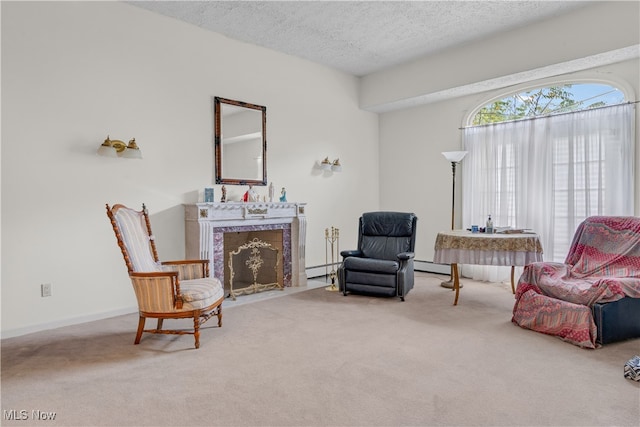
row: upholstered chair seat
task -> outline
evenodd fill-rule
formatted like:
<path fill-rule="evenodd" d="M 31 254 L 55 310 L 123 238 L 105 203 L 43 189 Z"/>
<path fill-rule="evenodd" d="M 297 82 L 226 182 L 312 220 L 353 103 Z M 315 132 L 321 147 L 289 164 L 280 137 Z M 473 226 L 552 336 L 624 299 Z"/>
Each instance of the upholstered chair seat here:
<path fill-rule="evenodd" d="M 392 260 L 385 260 L 366 258 L 349 257 L 345 261 L 349 269 L 353 271 L 359 271 L 367 273 L 378 273 L 395 274 L 399 267 L 399 262 Z"/>
<path fill-rule="evenodd" d="M 168 281 L 166 281 L 162 275 L 157 278 L 137 278 L 134 288 L 139 307 L 142 311 L 151 312 L 167 312 L 171 311 L 180 312 L 187 312 L 208 307 L 224 296 L 224 291 L 218 280 L 214 278 L 208 278 L 185 280 L 180 280 L 180 289 L 182 300 L 182 308 L 178 310 L 173 302 L 173 291 Z"/>

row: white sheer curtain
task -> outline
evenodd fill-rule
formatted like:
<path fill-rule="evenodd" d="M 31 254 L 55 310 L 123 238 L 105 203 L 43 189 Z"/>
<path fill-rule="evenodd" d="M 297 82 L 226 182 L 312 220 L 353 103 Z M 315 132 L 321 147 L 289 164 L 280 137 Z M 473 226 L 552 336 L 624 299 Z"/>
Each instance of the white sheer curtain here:
<path fill-rule="evenodd" d="M 532 229 L 540 235 L 545 261 L 564 262 L 574 231 L 584 218 L 594 215 L 633 215 L 634 182 L 635 104 L 625 104 L 554 116 L 466 128 L 463 134 L 463 148 L 469 152 L 462 162 L 462 222 L 465 228 L 475 225 L 484 226 L 490 213 L 495 227 L 507 226 Z M 462 275 L 479 280 L 496 281 L 509 280 L 510 267 L 465 266 Z"/>

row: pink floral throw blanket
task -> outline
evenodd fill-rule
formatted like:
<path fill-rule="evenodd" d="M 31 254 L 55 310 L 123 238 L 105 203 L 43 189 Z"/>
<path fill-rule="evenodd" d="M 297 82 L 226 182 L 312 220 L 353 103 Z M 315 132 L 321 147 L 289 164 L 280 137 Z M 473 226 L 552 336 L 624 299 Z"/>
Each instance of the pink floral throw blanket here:
<path fill-rule="evenodd" d="M 597 331 L 591 308 L 595 302 L 611 302 L 626 297 L 640 298 L 640 217 L 589 217 L 581 224 L 576 231 L 565 263 L 541 262 L 527 265 L 518 282 L 512 321 L 522 327 L 555 336 L 582 347 L 595 348 Z"/>

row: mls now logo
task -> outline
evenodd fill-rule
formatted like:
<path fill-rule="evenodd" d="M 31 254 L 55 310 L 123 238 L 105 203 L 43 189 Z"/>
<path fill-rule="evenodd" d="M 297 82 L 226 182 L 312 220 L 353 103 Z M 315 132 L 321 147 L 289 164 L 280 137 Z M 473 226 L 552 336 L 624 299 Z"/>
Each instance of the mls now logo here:
<path fill-rule="evenodd" d="M 3 418 L 8 421 L 11 420 L 37 420 L 41 421 L 46 420 L 54 420 L 56 416 L 56 412 L 48 412 L 37 410 L 28 411 L 26 410 L 17 410 L 14 409 L 10 410 L 3 410 Z"/>
<path fill-rule="evenodd" d="M 13 409 L 15 410 L 3 410 L 3 416 L 4 420 L 25 420 L 29 419 L 29 414 L 27 410 L 17 410 Z"/>

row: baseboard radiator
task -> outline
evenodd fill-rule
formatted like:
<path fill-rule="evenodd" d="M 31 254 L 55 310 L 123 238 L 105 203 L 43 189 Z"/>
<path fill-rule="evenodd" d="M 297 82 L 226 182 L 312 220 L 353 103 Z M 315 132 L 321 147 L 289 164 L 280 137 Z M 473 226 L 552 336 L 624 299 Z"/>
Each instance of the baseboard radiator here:
<path fill-rule="evenodd" d="M 451 270 L 450 265 L 446 264 L 438 264 L 428 261 L 414 260 L 414 271 L 449 275 Z M 307 267 L 306 272 L 308 278 L 315 278 L 324 277 L 328 274 L 327 271 L 331 271 L 331 264 L 323 264 L 315 266 Z M 338 263 L 337 263 L 333 266 L 337 271 Z"/>

